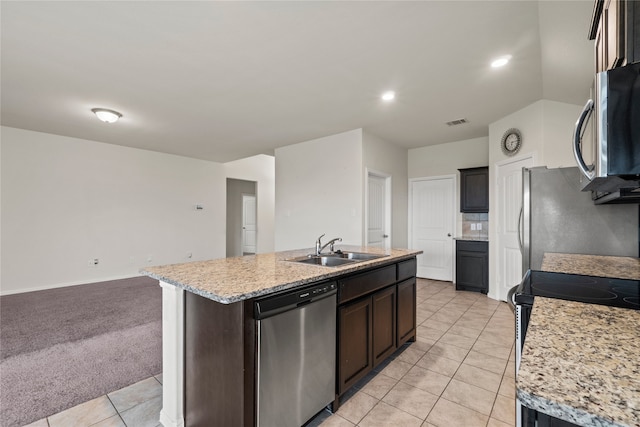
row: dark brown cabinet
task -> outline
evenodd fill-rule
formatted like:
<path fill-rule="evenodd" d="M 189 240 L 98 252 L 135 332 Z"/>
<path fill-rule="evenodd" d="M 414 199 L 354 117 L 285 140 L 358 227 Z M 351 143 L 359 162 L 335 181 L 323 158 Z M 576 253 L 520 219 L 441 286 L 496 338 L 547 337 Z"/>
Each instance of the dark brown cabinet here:
<path fill-rule="evenodd" d="M 595 0 L 589 36 L 590 40 L 595 40 L 595 46 L 596 72 L 600 72 L 640 61 L 640 2 L 635 0 Z"/>
<path fill-rule="evenodd" d="M 338 345 L 337 376 L 338 380 L 337 395 L 341 395 L 379 364 L 389 357 L 401 344 L 415 338 L 416 324 L 416 258 L 382 267 L 362 273 L 338 279 L 338 324 L 337 339 Z"/>
<path fill-rule="evenodd" d="M 476 241 L 456 240 L 456 290 L 478 291 L 484 294 L 488 293 L 488 242 L 484 241 Z"/>
<path fill-rule="evenodd" d="M 345 305 L 338 308 L 339 326 L 338 342 L 340 363 L 338 376 L 339 392 L 346 390 L 361 378 L 373 368 L 372 343 L 372 298 L 367 297 Z"/>
<path fill-rule="evenodd" d="M 416 282 L 415 277 L 401 282 L 397 284 L 397 348 L 406 342 L 415 337 L 416 327 Z"/>
<path fill-rule="evenodd" d="M 460 188 L 460 211 L 464 213 L 485 213 L 489 211 L 489 171 L 488 167 L 479 167 L 475 168 L 459 169 L 461 181 Z"/>
<path fill-rule="evenodd" d="M 372 296 L 373 312 L 373 340 L 372 344 L 373 348 L 373 365 L 377 365 L 393 353 L 396 349 L 396 286 L 391 286 L 381 291 L 379 291 Z"/>

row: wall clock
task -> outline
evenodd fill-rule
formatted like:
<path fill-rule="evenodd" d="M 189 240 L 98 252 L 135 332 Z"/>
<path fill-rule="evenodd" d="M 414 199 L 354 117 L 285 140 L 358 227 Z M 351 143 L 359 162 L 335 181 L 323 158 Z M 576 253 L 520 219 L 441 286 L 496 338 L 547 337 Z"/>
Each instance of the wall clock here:
<path fill-rule="evenodd" d="M 511 156 L 517 153 L 521 147 L 522 143 L 522 136 L 520 130 L 513 128 L 511 128 L 506 131 L 502 137 L 501 142 L 501 146 L 502 150 L 505 155 Z"/>

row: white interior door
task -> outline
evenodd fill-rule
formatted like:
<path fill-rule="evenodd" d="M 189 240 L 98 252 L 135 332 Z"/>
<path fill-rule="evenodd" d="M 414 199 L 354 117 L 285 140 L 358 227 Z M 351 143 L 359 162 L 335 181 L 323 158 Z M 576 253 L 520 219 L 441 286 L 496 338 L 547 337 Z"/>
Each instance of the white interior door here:
<path fill-rule="evenodd" d="M 242 248 L 243 254 L 252 254 L 256 253 L 257 230 L 256 211 L 256 196 L 243 194 L 242 197 Z"/>
<path fill-rule="evenodd" d="M 417 258 L 417 273 L 418 277 L 447 281 L 453 281 L 453 258 L 454 254 L 453 237 L 455 226 L 455 195 L 456 181 L 455 176 L 440 177 L 411 180 L 410 185 L 410 248 L 424 251 Z"/>
<path fill-rule="evenodd" d="M 367 246 L 379 247 L 386 248 L 390 247 L 390 234 L 389 230 L 390 226 L 389 209 L 390 198 L 389 191 L 389 183 L 390 177 L 384 177 L 368 173 L 367 210 Z"/>
<path fill-rule="evenodd" d="M 497 273 L 496 277 L 497 287 L 497 298 L 505 301 L 508 290 L 520 282 L 523 276 L 522 267 L 522 256 L 518 239 L 518 229 L 520 212 L 522 205 L 522 167 L 532 167 L 534 163 L 533 156 L 521 159 L 499 163 L 496 167 L 496 192 L 498 200 L 498 205 L 496 222 L 497 226 Z"/>

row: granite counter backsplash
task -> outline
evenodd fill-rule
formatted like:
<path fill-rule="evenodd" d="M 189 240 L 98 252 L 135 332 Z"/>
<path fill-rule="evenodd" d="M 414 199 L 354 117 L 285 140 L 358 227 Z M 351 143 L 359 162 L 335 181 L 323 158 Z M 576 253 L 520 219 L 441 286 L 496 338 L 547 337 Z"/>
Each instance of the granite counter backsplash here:
<path fill-rule="evenodd" d="M 640 311 L 540 297 L 536 296 L 528 328 L 520 366 L 517 376 L 517 396 L 524 405 L 547 414 L 583 426 L 640 426 Z"/>
<path fill-rule="evenodd" d="M 574 254 L 550 253 L 545 253 L 543 259 L 541 270 L 544 271 L 595 276 L 626 279 L 640 280 L 640 258 Z"/>
<path fill-rule="evenodd" d="M 308 249 L 211 260 L 144 268 L 141 273 L 220 303 L 228 304 L 318 281 L 372 267 L 415 257 L 423 251 L 407 249 L 391 249 L 386 251 L 379 248 L 340 245 L 337 249 L 349 251 L 375 253 L 387 256 L 381 258 L 334 267 L 320 266 L 287 261 L 289 259 L 313 253 L 313 249 Z"/>

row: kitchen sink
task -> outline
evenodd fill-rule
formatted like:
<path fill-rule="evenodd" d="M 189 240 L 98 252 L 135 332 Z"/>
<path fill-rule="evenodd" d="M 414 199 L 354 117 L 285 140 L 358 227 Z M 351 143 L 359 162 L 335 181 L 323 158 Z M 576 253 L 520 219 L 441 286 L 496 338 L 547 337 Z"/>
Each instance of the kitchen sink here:
<path fill-rule="evenodd" d="M 343 259 L 346 259 L 360 261 L 366 261 L 381 258 L 389 255 L 371 254 L 372 253 L 349 252 L 344 252 L 340 251 L 333 255 L 338 256 Z"/>
<path fill-rule="evenodd" d="M 319 256 L 311 255 L 286 260 L 286 261 L 323 266 L 334 267 L 381 258 L 389 255 L 384 255 L 356 252 L 348 252 L 338 251 L 334 253 Z"/>
<path fill-rule="evenodd" d="M 298 258 L 287 260 L 288 261 L 292 261 L 307 264 L 326 266 L 332 267 L 339 266 L 356 262 L 355 260 L 347 259 L 330 255 L 328 256 L 310 256 Z"/>

